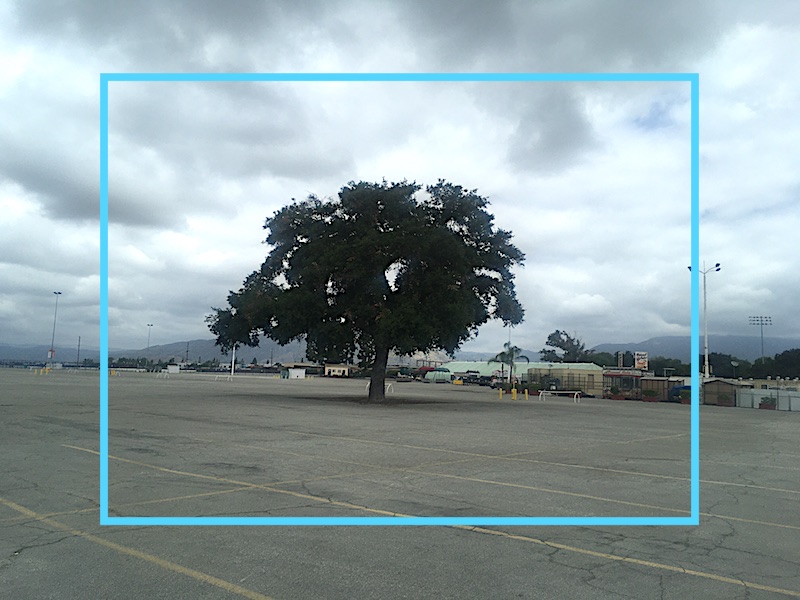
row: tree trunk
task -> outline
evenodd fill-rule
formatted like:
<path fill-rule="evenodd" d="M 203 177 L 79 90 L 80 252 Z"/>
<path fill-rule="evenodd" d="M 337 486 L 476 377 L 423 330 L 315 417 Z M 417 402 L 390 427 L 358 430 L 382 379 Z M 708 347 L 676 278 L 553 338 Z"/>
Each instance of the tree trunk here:
<path fill-rule="evenodd" d="M 372 368 L 367 403 L 381 403 L 385 402 L 385 389 L 386 369 L 388 361 L 389 350 L 388 347 L 376 347 L 375 358 Z"/>

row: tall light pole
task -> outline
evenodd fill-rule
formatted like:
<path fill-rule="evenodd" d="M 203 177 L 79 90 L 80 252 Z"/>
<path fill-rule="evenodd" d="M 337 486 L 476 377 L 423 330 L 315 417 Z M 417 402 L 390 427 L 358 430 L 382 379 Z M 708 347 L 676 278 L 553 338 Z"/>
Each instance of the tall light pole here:
<path fill-rule="evenodd" d="M 58 299 L 62 292 L 58 291 L 54 291 L 55 299 L 56 297 L 54 316 L 53 333 L 52 331 L 51 345 L 50 349 L 48 353 L 48 358 L 51 359 L 55 358 L 54 342 L 56 327 L 57 311 L 58 303 Z"/>
<path fill-rule="evenodd" d="M 751 325 L 760 325 L 761 343 L 761 352 L 762 366 L 765 359 L 764 344 L 763 329 L 764 325 L 772 325 L 771 321 L 771 317 L 767 316 L 750 316 L 749 321 Z"/>
<path fill-rule="evenodd" d="M 704 364 L 704 379 L 710 379 L 708 337 L 707 301 L 707 288 L 706 277 L 707 273 L 721 270 L 720 263 L 716 263 L 714 267 L 707 269 L 705 267 L 705 261 L 703 264 L 703 268 L 700 272 L 703 276 L 703 309 L 704 331 L 704 351 L 705 355 Z M 691 271 L 691 266 L 688 266 L 689 270 Z"/>
<path fill-rule="evenodd" d="M 147 324 L 148 330 L 147 347 L 146 354 L 149 354 L 151 329 L 153 325 L 153 324 L 149 323 Z M 145 356 L 145 370 L 149 369 L 148 368 L 148 356 Z"/>

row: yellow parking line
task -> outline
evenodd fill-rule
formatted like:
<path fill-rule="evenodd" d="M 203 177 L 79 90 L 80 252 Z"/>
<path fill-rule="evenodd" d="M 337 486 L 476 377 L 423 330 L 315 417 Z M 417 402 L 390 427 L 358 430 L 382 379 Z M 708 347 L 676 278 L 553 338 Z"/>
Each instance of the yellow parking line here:
<path fill-rule="evenodd" d="M 667 508 L 582 494 L 510 483 L 460 476 L 420 471 L 419 467 L 409 468 L 400 468 L 385 469 L 389 471 L 395 471 L 439 477 L 450 478 L 482 483 L 540 491 L 577 497 L 659 510 L 665 510 L 673 512 L 687 512 Z M 239 482 L 235 480 L 219 478 L 211 476 L 173 470 L 141 462 L 108 455 L 112 459 L 155 469 L 159 471 L 227 482 L 247 486 L 247 482 Z M 274 486 L 293 482 L 283 482 L 266 485 L 249 484 L 250 488 L 270 489 Z M 73 449 L 99 454 L 97 451 L 85 449 L 75 446 L 63 445 Z M 286 492 L 286 490 L 274 490 L 279 491 Z"/>
<path fill-rule="evenodd" d="M 338 436 L 289 430 L 282 430 L 289 433 L 372 444 L 385 445 L 397 447 L 449 453 L 468 456 L 476 458 L 492 460 L 506 460 L 573 468 L 661 479 L 684 481 L 691 481 L 691 477 L 664 475 L 660 474 L 575 464 L 518 457 L 519 453 L 508 455 L 493 455 L 452 450 L 374 440 L 368 440 L 343 436 Z M 701 479 L 699 483 L 706 484 L 740 487 L 793 494 L 800 494 L 800 490 L 796 490 L 712 480 L 705 480 Z M 635 441 L 645 441 L 643 438 Z"/>
<path fill-rule="evenodd" d="M 161 467 L 142 462 L 109 455 L 113 459 L 118 461 L 145 467 L 163 472 L 242 486 L 254 489 L 260 489 L 307 500 L 311 500 L 345 508 L 370 512 L 387 516 L 411 516 L 394 512 L 371 508 L 347 502 L 332 500 L 318 496 L 277 488 L 270 484 L 258 484 L 232 479 L 194 473 Z M 93 454 L 100 455 L 98 451 L 65 444 L 62 446 Z"/>
<path fill-rule="evenodd" d="M 227 494 L 246 490 L 253 489 L 249 486 L 239 486 L 234 488 L 209 492 L 158 499 L 128 503 L 119 504 L 114 507 L 117 509 L 138 506 L 171 502 L 182 500 L 193 499 L 204 497 Z"/>
<path fill-rule="evenodd" d="M 248 489 L 252 489 L 248 486 L 218 491 L 200 493 L 175 497 L 137 502 L 119 504 L 114 508 L 126 508 L 134 506 L 181 500 L 217 495 L 229 493 Z M 39 516 L 42 518 L 48 518 L 69 515 L 75 515 L 94 512 L 99 510 L 98 506 L 88 508 L 48 513 Z M 25 520 L 26 517 L 17 516 L 5 519 L 0 519 L 0 523 L 11 522 Z"/>
<path fill-rule="evenodd" d="M 612 561 L 642 566 L 654 569 L 690 575 L 746 588 L 760 590 L 792 597 L 800 597 L 800 592 L 796 591 L 769 586 L 692 569 L 629 557 L 610 554 L 567 545 L 526 536 L 480 527 L 455 526 L 456 528 L 531 543 L 556 549 L 604 559 Z"/>
<path fill-rule="evenodd" d="M 800 598 L 800 592 L 769 586 L 677 566 L 610 554 L 558 543 L 482 527 L 452 526 L 452 528 L 498 536 L 580 554 L 592 556 L 618 562 L 629 563 L 656 569 L 691 575 L 729 584 Z M 290 495 L 333 505 L 356 509 L 371 513 L 393 516 L 408 517 L 412 515 L 381 510 L 307 494 L 278 489 L 266 485 L 250 484 L 243 482 L 235 482 L 242 485 Z M 114 459 L 167 472 L 182 474 L 189 476 L 220 481 L 233 482 L 233 480 L 167 469 L 132 460 L 109 456 Z M 100 454 L 96 451 L 74 446 L 63 445 L 74 449 L 95 454 Z M 759 522 L 731 518 L 735 520 L 755 523 Z"/>
<path fill-rule="evenodd" d="M 555 466 L 614 473 L 653 478 L 686 481 L 691 481 L 691 478 L 682 476 L 674 476 L 610 468 L 551 461 L 545 461 L 534 459 L 512 458 L 507 458 L 510 460 Z M 800 490 L 796 490 L 730 482 L 700 479 L 700 484 L 707 484 L 739 487 L 794 494 L 800 494 Z"/>
<path fill-rule="evenodd" d="M 500 486 L 518 488 L 555 494 L 577 497 L 609 503 L 628 505 L 660 511 L 665 511 L 688 515 L 692 513 L 686 510 L 620 500 L 566 491 L 491 480 L 462 476 L 409 469 L 409 471 L 426 475 L 463 480 Z M 800 526 L 796 526 L 728 516 L 711 513 L 700 512 L 701 516 L 717 518 L 722 519 L 800 531 Z"/>
<path fill-rule="evenodd" d="M 756 469 L 765 469 L 763 468 L 796 471 L 800 471 L 800 468 L 766 464 L 762 465 L 755 465 L 747 463 L 741 463 L 737 462 L 702 459 L 700 464 L 719 464 L 746 467 Z"/>
<path fill-rule="evenodd" d="M 673 512 L 684 514 L 692 514 L 688 511 L 628 501 L 619 500 L 579 493 L 540 487 L 518 484 L 465 476 L 461 476 L 449 474 L 415 470 L 412 472 L 433 476 L 467 481 L 513 488 L 557 494 L 599 501 L 607 502 L 656 510 Z"/>
<path fill-rule="evenodd" d="M 728 516 L 701 512 L 700 515 L 703 516 L 717 518 L 723 520 L 728 520 L 759 525 L 767 526 L 786 529 L 796 530 L 800 531 L 800 526 L 789 525 L 762 521 Z M 690 514 L 688 510 L 686 514 Z"/>
<path fill-rule="evenodd" d="M 268 486 L 244 482 L 240 483 L 241 487 L 223 492 L 213 492 L 207 494 L 223 493 L 256 488 L 261 489 L 271 489 L 275 486 L 309 482 L 313 481 L 343 477 L 367 475 L 380 472 L 402 472 L 457 479 L 508 487 L 514 487 L 534 491 L 585 498 L 602 502 L 626 505 L 681 514 L 692 514 L 686 510 L 621 500 L 553 489 L 510 483 L 425 471 L 421 470 L 433 466 L 448 465 L 460 462 L 466 462 L 473 459 L 462 459 L 457 461 L 445 461 L 438 463 L 430 463 L 412 467 L 397 467 L 381 468 L 375 467 L 368 471 L 341 474 L 275 482 Z M 717 514 L 701 512 L 702 516 L 791 530 L 800 530 L 800 526 L 776 523 Z M 226 482 L 235 481 L 192 473 L 186 473 L 163 468 L 151 464 L 113 456 L 108 456 L 115 460 L 131 463 L 158 470 L 195 477 L 215 479 Z M 179 497 L 119 505 L 114 508 L 121 508 L 138 505 L 184 499 L 184 497 Z M 64 444 L 61 446 L 98 455 L 100 452 Z M 274 491 L 295 494 L 285 490 L 275 489 Z M 255 446 L 246 446 L 254 449 L 269 450 Z M 200 494 L 196 496 L 185 496 L 189 498 L 205 495 Z M 298 456 L 307 456 L 302 454 L 291 453 Z M 363 510 L 374 511 L 363 506 Z M 350 461 L 340 461 L 360 465 Z M 97 509 L 83 509 L 87 511 Z"/>
<path fill-rule="evenodd" d="M 145 552 L 119 544 L 81 530 L 76 529 L 44 516 L 11 501 L 0 497 L 0 503 L 11 509 L 27 517 L 54 528 L 82 538 L 93 543 L 113 550 L 120 553 L 140 559 L 169 571 L 175 572 L 251 600 L 274 600 L 268 596 L 197 570 L 186 567 Z"/>

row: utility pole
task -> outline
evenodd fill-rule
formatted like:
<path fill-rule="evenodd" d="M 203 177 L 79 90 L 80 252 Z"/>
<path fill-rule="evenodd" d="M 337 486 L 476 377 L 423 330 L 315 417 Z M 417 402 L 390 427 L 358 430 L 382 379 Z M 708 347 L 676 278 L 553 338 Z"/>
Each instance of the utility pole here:
<path fill-rule="evenodd" d="M 761 352 L 762 366 L 765 360 L 764 341 L 763 330 L 764 325 L 772 325 L 771 321 L 771 317 L 767 316 L 750 316 L 749 321 L 751 325 L 760 325 L 761 348 Z"/>
<path fill-rule="evenodd" d="M 703 264 L 704 269 L 699 272 L 703 275 L 703 310 L 704 332 L 704 351 L 705 355 L 704 366 L 704 379 L 710 379 L 708 339 L 708 329 L 707 306 L 707 290 L 706 275 L 707 273 L 721 270 L 720 263 L 716 263 L 714 267 L 707 269 L 705 267 L 705 261 Z M 688 266 L 689 270 L 691 271 L 691 266 Z"/>
<path fill-rule="evenodd" d="M 53 329 L 51 341 L 51 345 L 50 349 L 48 353 L 48 359 L 54 360 L 55 356 L 54 341 L 55 337 L 56 325 L 57 314 L 58 300 L 62 292 L 58 291 L 54 291 L 55 296 L 56 300 L 55 304 L 54 319 Z"/>

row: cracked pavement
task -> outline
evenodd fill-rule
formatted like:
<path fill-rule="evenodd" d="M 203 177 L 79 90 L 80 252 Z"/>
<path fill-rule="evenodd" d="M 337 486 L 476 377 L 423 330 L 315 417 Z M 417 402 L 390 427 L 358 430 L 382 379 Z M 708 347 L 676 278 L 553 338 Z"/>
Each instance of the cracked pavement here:
<path fill-rule="evenodd" d="M 0 369 L 0 596 L 12 598 L 490 598 L 663 599 L 800 598 L 800 467 L 799 414 L 702 406 L 701 412 L 701 523 L 695 527 L 99 527 L 98 430 L 99 379 L 96 373 L 55 373 L 40 378 L 18 369 Z M 371 516 L 389 513 L 420 516 L 688 516 L 689 411 L 687 406 L 585 399 L 579 406 L 566 401 L 502 401 L 483 388 L 398 383 L 397 396 L 414 402 L 369 408 L 347 400 L 363 391 L 363 384 L 348 380 L 291 382 L 244 377 L 222 383 L 199 375 L 157 380 L 150 375 L 125 374 L 110 381 L 109 402 L 110 443 L 109 488 L 111 516 Z"/>

